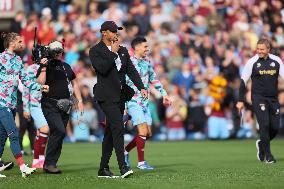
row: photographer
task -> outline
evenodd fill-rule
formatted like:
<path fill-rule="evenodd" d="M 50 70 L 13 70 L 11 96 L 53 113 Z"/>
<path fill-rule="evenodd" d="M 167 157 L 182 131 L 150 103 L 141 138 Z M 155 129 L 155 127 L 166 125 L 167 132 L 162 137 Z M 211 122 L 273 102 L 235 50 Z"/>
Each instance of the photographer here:
<path fill-rule="evenodd" d="M 47 147 L 45 161 L 43 169 L 46 173 L 55 174 L 59 174 L 62 172 L 57 167 L 57 162 L 60 156 L 62 147 L 63 140 L 66 134 L 66 127 L 69 120 L 69 116 L 70 110 L 74 104 L 73 91 L 78 101 L 78 108 L 82 115 L 83 111 L 83 105 L 81 95 L 77 83 L 75 79 L 76 77 L 70 66 L 66 63 L 61 61 L 62 56 L 64 51 L 62 43 L 58 41 L 55 41 L 48 44 L 49 58 L 41 62 L 37 75 L 38 76 L 37 81 L 42 84 L 50 85 L 50 90 L 48 93 L 44 93 L 41 100 L 43 113 L 48 123 L 50 129 L 50 133 Z"/>

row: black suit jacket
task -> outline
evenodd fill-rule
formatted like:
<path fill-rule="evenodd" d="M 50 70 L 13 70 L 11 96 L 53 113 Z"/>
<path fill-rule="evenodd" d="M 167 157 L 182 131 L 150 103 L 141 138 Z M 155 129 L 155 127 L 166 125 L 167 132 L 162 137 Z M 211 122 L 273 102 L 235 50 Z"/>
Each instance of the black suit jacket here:
<path fill-rule="evenodd" d="M 125 78 L 126 73 L 132 81 L 139 90 L 144 89 L 144 86 L 140 77 L 136 69 L 132 63 L 127 49 L 121 46 L 117 54 L 110 51 L 104 42 L 100 41 L 99 43 L 91 48 L 89 52 L 90 59 L 95 70 L 97 74 L 97 83 L 94 87 L 94 96 L 97 101 L 112 101 L 116 102 L 120 101 L 122 91 L 128 91 L 126 90 L 122 90 L 127 88 Z M 122 65 L 118 72 L 115 62 L 119 55 Z"/>

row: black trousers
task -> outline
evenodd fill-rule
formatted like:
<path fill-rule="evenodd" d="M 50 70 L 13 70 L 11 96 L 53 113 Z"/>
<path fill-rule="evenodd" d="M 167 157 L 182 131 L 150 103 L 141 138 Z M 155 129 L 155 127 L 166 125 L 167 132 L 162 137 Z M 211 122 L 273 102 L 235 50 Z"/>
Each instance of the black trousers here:
<path fill-rule="evenodd" d="M 275 98 L 268 98 L 257 96 L 253 96 L 252 99 L 252 103 L 254 112 L 256 115 L 257 120 L 259 125 L 260 138 L 262 147 L 264 148 L 266 157 L 271 155 L 270 146 L 270 141 L 277 135 L 280 125 L 280 106 L 278 100 Z"/>
<path fill-rule="evenodd" d="M 28 134 L 30 142 L 30 147 L 32 151 L 34 148 L 34 144 L 36 133 L 36 129 L 33 122 L 32 117 L 31 120 L 27 120 L 23 115 L 23 108 L 22 103 L 19 103 L 19 105 L 17 105 L 17 110 L 19 117 L 19 139 L 21 148 L 23 151 L 23 146 L 22 141 L 23 143 L 23 137 L 26 131 L 28 131 Z"/>
<path fill-rule="evenodd" d="M 127 165 L 126 164 L 124 158 L 124 133 L 123 114 L 125 106 L 123 101 L 118 102 L 100 101 L 99 104 L 105 114 L 106 118 L 106 127 L 103 141 L 102 146 L 102 153 L 100 165 L 100 169 L 107 168 L 109 168 L 109 161 L 112 154 L 112 151 L 114 147 L 117 158 L 117 161 L 120 169 Z"/>
<path fill-rule="evenodd" d="M 49 137 L 46 152 L 45 163 L 44 167 L 51 165 L 56 166 L 61 153 L 63 141 L 66 134 L 66 127 L 69 120 L 69 115 L 63 112 L 57 108 L 55 103 L 42 100 L 42 109 L 47 122 L 50 129 Z"/>

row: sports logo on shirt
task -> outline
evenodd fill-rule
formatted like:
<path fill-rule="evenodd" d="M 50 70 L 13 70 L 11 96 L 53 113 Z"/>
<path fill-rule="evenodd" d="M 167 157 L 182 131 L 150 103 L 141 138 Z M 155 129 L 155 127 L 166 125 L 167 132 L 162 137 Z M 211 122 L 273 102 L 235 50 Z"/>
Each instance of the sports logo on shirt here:
<path fill-rule="evenodd" d="M 59 71 L 61 71 L 61 66 L 56 66 L 55 69 Z"/>
<path fill-rule="evenodd" d="M 258 68 L 262 65 L 260 63 L 257 63 L 257 68 Z"/>
<path fill-rule="evenodd" d="M 260 109 L 263 111 L 265 111 L 266 107 L 265 109 L 265 104 L 258 104 L 260 105 Z"/>
<path fill-rule="evenodd" d="M 272 75 L 276 74 L 276 70 L 259 70 L 259 74 L 262 75 Z"/>
<path fill-rule="evenodd" d="M 271 67 L 275 67 L 275 63 L 273 62 L 271 63 L 270 64 Z"/>

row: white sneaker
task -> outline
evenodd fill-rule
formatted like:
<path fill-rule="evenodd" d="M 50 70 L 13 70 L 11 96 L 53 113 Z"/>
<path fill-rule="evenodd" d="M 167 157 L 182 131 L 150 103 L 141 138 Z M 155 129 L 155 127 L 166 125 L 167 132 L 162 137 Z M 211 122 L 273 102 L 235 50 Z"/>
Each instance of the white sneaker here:
<path fill-rule="evenodd" d="M 0 174 L 0 178 L 5 178 L 7 176 Z"/>
<path fill-rule="evenodd" d="M 36 171 L 36 168 L 31 168 L 24 164 L 22 168 L 21 166 L 20 168 L 22 175 L 22 177 L 27 177 L 32 174 Z"/>
<path fill-rule="evenodd" d="M 3 171 L 4 170 L 12 164 L 12 162 L 8 163 L 7 165 L 3 164 L 2 165 L 1 167 L 0 165 L 0 171 Z"/>

